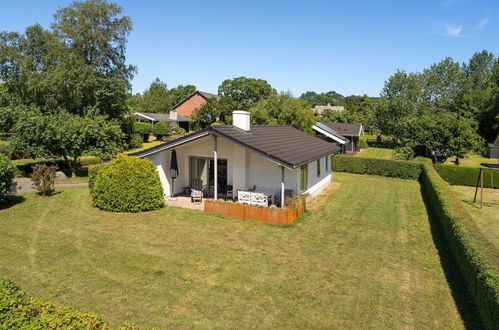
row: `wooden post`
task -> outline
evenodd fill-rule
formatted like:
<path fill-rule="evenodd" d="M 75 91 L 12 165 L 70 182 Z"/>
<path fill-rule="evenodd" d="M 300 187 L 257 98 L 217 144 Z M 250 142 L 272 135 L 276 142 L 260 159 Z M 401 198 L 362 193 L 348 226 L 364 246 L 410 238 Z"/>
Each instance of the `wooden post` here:
<path fill-rule="evenodd" d="M 285 198 L 285 170 L 284 166 L 280 166 L 281 168 L 281 208 L 284 208 Z"/>
<path fill-rule="evenodd" d="M 480 206 L 481 209 L 483 206 L 483 175 L 484 177 L 483 172 L 483 171 L 484 170 L 480 169 L 480 176 L 481 180 L 480 183 L 481 187 Z"/>
<path fill-rule="evenodd" d="M 477 193 L 480 180 L 480 178 L 482 174 L 482 170 L 480 167 L 479 171 L 479 175 L 477 179 L 476 187 L 474 197 L 474 202 L 473 200 L 474 204 L 476 201 Z"/>
<path fill-rule="evenodd" d="M 213 153 L 214 159 L 214 200 L 217 200 L 218 186 L 218 170 L 217 151 L 217 138 L 218 137 L 214 136 L 214 149 Z"/>

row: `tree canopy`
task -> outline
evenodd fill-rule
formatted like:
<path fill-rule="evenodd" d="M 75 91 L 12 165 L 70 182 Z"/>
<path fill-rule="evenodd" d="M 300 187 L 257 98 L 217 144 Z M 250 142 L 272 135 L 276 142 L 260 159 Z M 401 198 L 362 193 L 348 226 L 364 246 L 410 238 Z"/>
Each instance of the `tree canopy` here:
<path fill-rule="evenodd" d="M 315 114 L 307 102 L 299 98 L 294 98 L 289 92 L 285 93 L 284 92 L 277 94 L 273 94 L 266 98 L 261 100 L 249 109 L 252 124 L 257 125 L 290 125 L 305 132 L 312 133 L 312 127 L 316 121 Z"/>
<path fill-rule="evenodd" d="M 339 93 L 335 91 L 331 91 L 323 93 L 317 93 L 313 91 L 307 91 L 300 96 L 300 98 L 307 101 L 312 107 L 318 105 L 325 105 L 329 104 L 334 105 L 344 105 L 344 96 Z"/>
<path fill-rule="evenodd" d="M 426 152 L 436 151 L 444 158 L 451 156 L 464 157 L 466 153 L 481 150 L 486 140 L 491 141 L 496 137 L 498 129 L 498 110 L 499 80 L 494 78 L 498 76 L 499 60 L 486 50 L 474 54 L 468 62 L 461 65 L 449 57 L 419 73 L 407 73 L 399 70 L 388 79 L 381 94 L 381 98 L 374 115 L 376 124 L 381 133 L 392 136 L 401 141 L 424 148 Z"/>
<path fill-rule="evenodd" d="M 173 106 L 180 102 L 196 91 L 196 86 L 192 85 L 179 85 L 169 90 L 167 84 L 163 82 L 157 77 L 144 92 L 129 96 L 127 100 L 127 104 L 132 111 L 137 112 L 167 113 L 171 110 Z"/>
<path fill-rule="evenodd" d="M 218 94 L 221 96 L 230 98 L 238 104 L 238 110 L 246 110 L 259 101 L 268 97 L 276 92 L 266 80 L 243 77 L 236 77 L 238 78 L 228 79 L 223 81 L 218 90 Z"/>
<path fill-rule="evenodd" d="M 79 158 L 84 155 L 91 155 L 103 158 L 109 158 L 121 151 L 123 134 L 117 121 L 109 120 L 101 116 L 93 117 L 83 117 L 65 112 L 49 115 L 33 112 L 18 121 L 14 128 L 14 133 L 11 139 L 11 147 L 18 154 L 26 158 L 64 158 L 70 167 L 73 176 L 75 176 Z"/>
<path fill-rule="evenodd" d="M 131 30 L 130 18 L 121 15 L 121 7 L 101 0 L 89 0 L 82 2 L 74 2 L 68 7 L 59 9 L 55 15 L 51 30 L 46 30 L 37 24 L 26 28 L 24 34 L 13 32 L 0 32 L 0 78 L 4 83 L 11 104 L 35 105 L 45 112 L 52 112 L 61 109 L 83 116 L 92 113 L 106 115 L 116 119 L 126 112 L 125 102 L 126 92 L 130 87 L 130 81 L 135 71 L 135 67 L 126 64 L 125 53 L 127 36 Z"/>
<path fill-rule="evenodd" d="M 45 29 L 37 24 L 27 27 L 23 33 L 9 32 L 0 32 L 0 110 L 0 130 L 11 133 L 11 148 L 19 155 L 30 158 L 45 157 L 66 159 L 74 175 L 79 158 L 83 155 L 93 155 L 101 157 L 110 157 L 120 150 L 123 143 L 123 134 L 118 121 L 129 111 L 125 103 L 131 80 L 136 70 L 134 66 L 127 64 L 125 57 L 127 38 L 132 28 L 130 18 L 123 16 L 121 6 L 101 0 L 74 1 L 68 6 L 57 11 L 50 29 Z"/>

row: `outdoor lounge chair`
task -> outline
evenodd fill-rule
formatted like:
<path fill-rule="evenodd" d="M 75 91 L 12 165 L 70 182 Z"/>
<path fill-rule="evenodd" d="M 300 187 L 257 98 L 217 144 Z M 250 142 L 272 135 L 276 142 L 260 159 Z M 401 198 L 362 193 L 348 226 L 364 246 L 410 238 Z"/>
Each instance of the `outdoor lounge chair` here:
<path fill-rule="evenodd" d="M 201 203 L 203 198 L 202 185 L 203 183 L 201 179 L 193 179 L 191 183 L 191 202 L 194 203 Z"/>

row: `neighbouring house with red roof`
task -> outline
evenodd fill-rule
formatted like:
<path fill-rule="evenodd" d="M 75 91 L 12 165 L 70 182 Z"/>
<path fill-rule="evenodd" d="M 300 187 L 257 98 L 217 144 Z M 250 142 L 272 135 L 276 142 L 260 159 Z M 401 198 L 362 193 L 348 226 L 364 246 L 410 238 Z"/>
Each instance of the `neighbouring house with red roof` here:
<path fill-rule="evenodd" d="M 219 97 L 215 94 L 209 93 L 201 91 L 196 91 L 174 106 L 170 111 L 175 111 L 178 115 L 188 117 L 192 117 L 193 112 L 207 103 L 208 100 L 214 97 Z"/>

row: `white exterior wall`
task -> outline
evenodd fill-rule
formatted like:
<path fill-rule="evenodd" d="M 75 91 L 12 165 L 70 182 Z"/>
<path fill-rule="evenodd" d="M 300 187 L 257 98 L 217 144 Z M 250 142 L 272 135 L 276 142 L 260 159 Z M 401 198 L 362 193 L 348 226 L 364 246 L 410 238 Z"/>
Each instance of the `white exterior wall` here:
<path fill-rule="evenodd" d="M 281 188 L 281 167 L 276 163 L 262 157 L 251 151 L 246 151 L 247 155 L 246 159 L 247 163 L 246 167 L 247 171 L 247 188 L 252 188 L 253 186 L 269 188 L 273 190 L 276 195 L 277 195 Z M 290 189 L 297 193 L 299 187 L 297 184 L 297 177 L 296 173 L 300 170 L 294 169 L 292 170 L 285 168 L 285 189 Z"/>
<path fill-rule="evenodd" d="M 236 193 L 238 189 L 243 190 L 247 188 L 246 179 L 247 181 L 247 157 L 248 151 L 245 149 L 234 144 L 233 146 L 233 157 L 232 161 L 233 165 L 233 176 L 232 178 L 233 192 Z"/>
<path fill-rule="evenodd" d="M 332 179 L 332 168 L 331 155 L 320 158 L 319 160 L 313 161 L 307 164 L 308 166 L 308 188 L 304 193 L 309 194 L 310 198 L 313 197 L 322 191 L 325 187 L 331 183 Z M 321 171 L 319 176 L 317 176 L 317 161 L 320 161 L 320 167 Z M 330 158 L 329 159 L 329 166 L 326 170 L 326 157 Z"/>
<path fill-rule="evenodd" d="M 167 177 L 169 177 L 169 167 L 165 167 L 164 154 L 164 152 L 159 152 L 146 157 L 150 160 L 155 164 L 157 169 L 158 173 L 163 189 L 163 193 L 164 197 L 168 197 L 170 192 L 170 184 Z"/>

